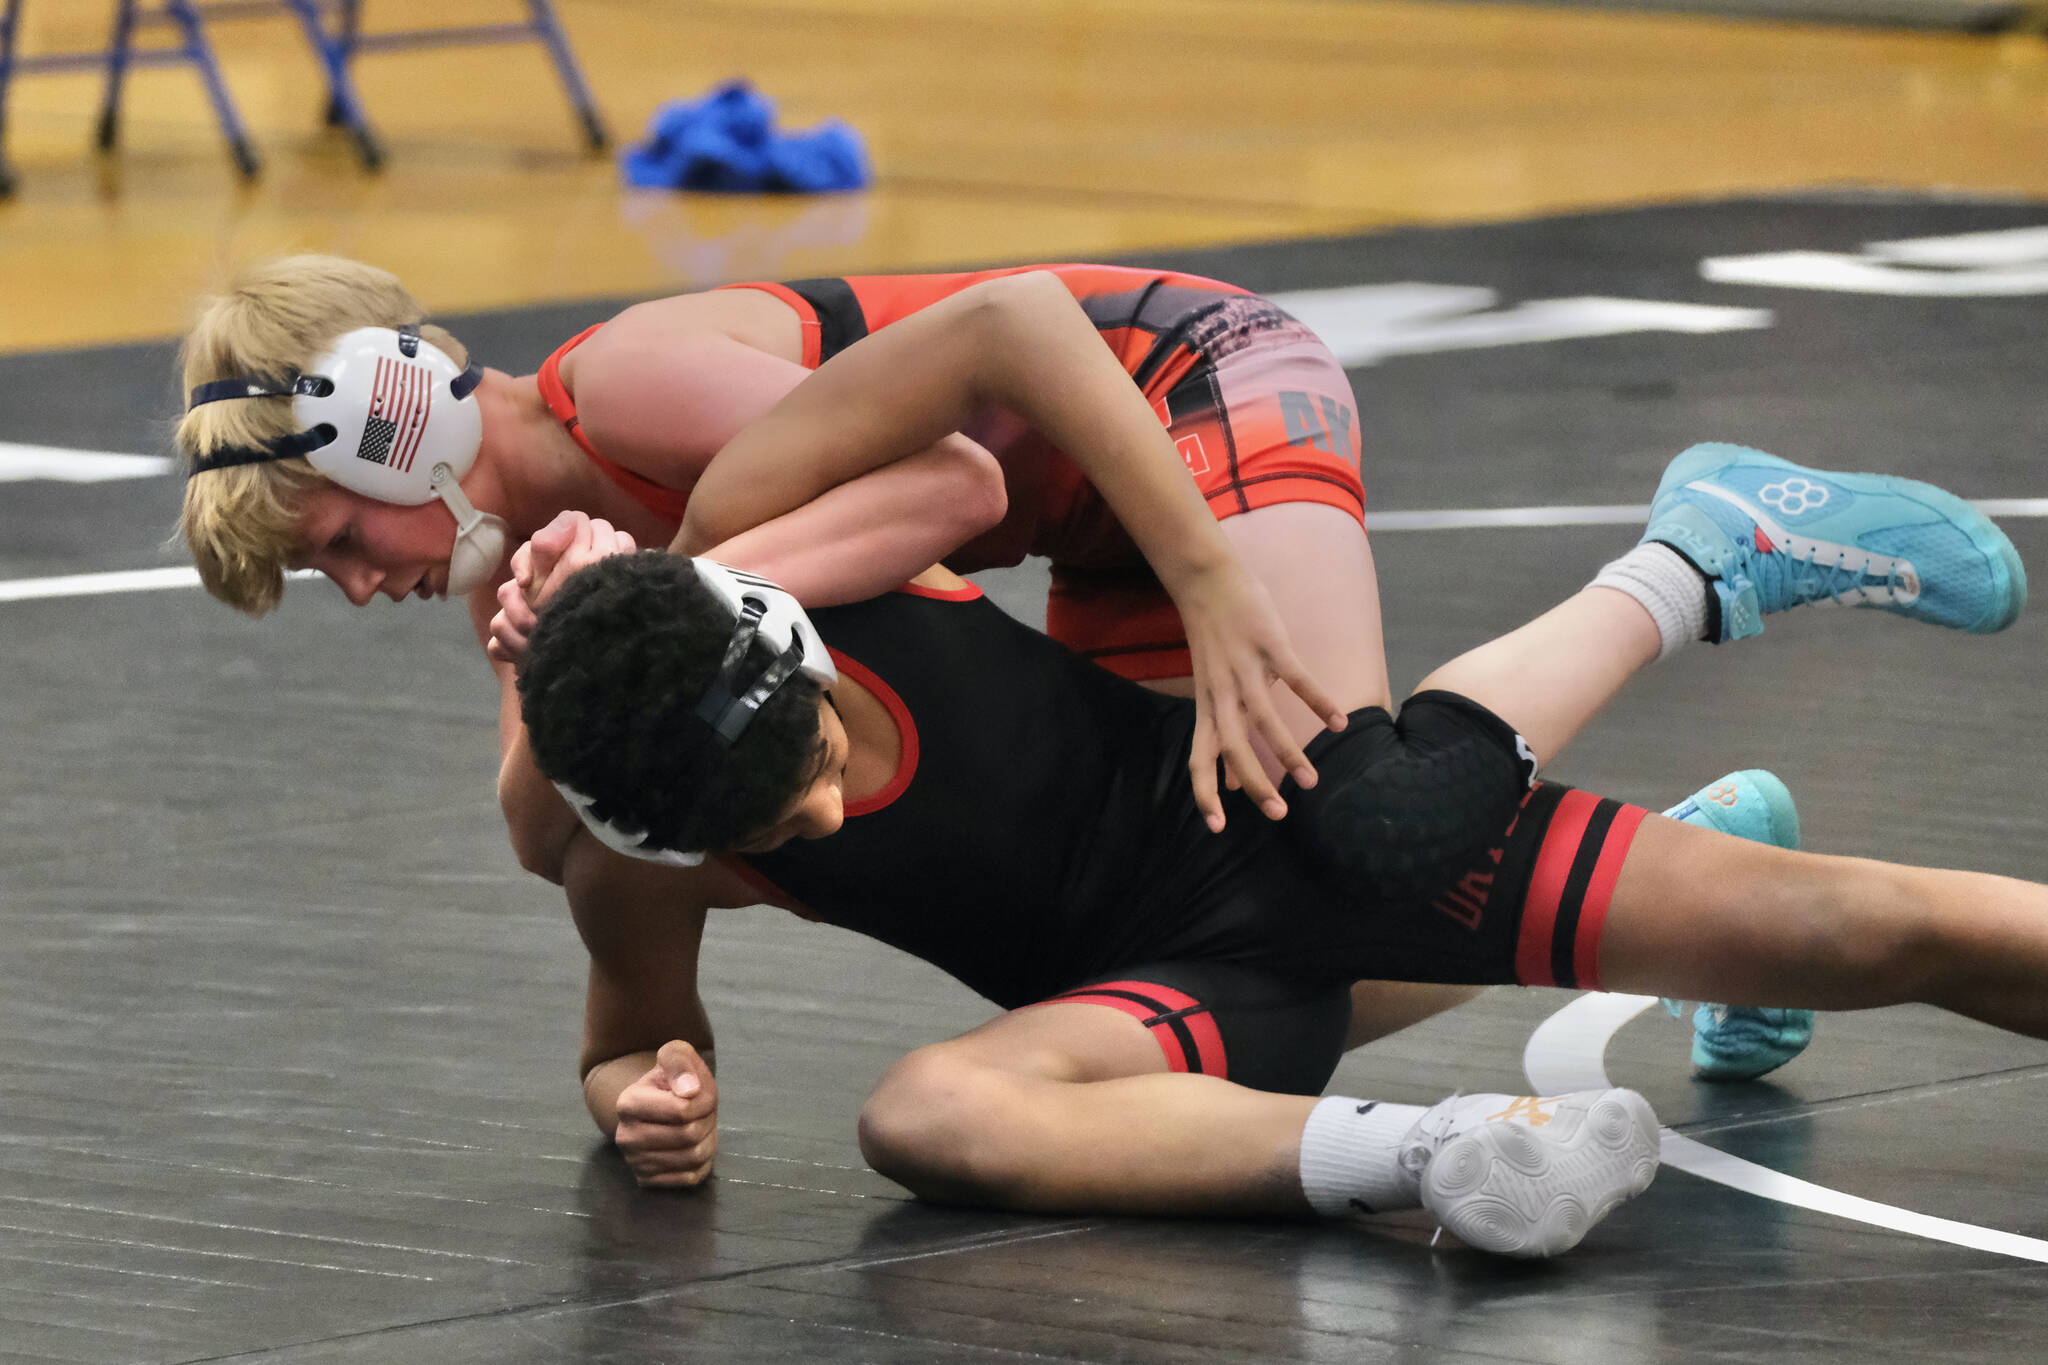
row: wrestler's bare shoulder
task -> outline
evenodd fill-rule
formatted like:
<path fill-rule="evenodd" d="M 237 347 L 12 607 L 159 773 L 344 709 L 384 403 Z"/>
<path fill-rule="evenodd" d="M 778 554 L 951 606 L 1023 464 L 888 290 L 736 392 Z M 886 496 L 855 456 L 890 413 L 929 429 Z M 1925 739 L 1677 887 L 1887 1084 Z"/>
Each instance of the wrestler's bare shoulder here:
<path fill-rule="evenodd" d="M 766 412 L 803 377 L 801 326 L 792 310 L 768 292 L 728 290 L 656 300 L 628 308 L 563 357 L 559 374 L 579 413 L 583 434 L 613 462 L 668 487 L 687 492 L 707 461 L 742 427 Z"/>
<path fill-rule="evenodd" d="M 795 363 L 803 357 L 802 321 L 784 300 L 764 290 L 739 288 L 676 295 L 634 305 L 622 311 L 563 360 L 563 378 L 573 391 L 575 370 L 582 365 L 611 365 L 637 357 L 667 355 L 705 341 L 729 340 Z"/>

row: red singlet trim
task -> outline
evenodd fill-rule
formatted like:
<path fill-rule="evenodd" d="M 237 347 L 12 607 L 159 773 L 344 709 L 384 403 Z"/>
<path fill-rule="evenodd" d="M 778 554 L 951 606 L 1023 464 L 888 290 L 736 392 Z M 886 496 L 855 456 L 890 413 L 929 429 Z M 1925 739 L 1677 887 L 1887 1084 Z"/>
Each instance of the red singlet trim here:
<path fill-rule="evenodd" d="M 840 651 L 827 647 L 837 667 L 884 704 L 897 728 L 901 750 L 898 767 L 887 784 L 871 796 L 844 802 L 843 815 L 848 818 L 870 814 L 889 806 L 906 790 L 914 776 L 919 757 L 919 740 L 917 728 L 908 708 L 897 693 L 875 673 Z"/>
<path fill-rule="evenodd" d="M 1522 985 L 1556 985 L 1552 964 L 1552 946 L 1557 918 L 1570 872 L 1599 797 L 1576 789 L 1565 793 L 1552 817 L 1535 864 L 1526 895 L 1517 951 L 1517 978 Z"/>
<path fill-rule="evenodd" d="M 551 412 L 586 455 L 602 472 L 650 512 L 669 521 L 681 524 L 688 501 L 687 496 L 621 466 L 602 455 L 583 432 L 574 401 L 559 376 L 561 359 L 601 328 L 601 322 L 586 329 L 559 347 L 542 364 L 536 376 L 540 393 Z"/>
<path fill-rule="evenodd" d="M 801 362 L 806 369 L 816 370 L 821 362 L 821 325 L 815 310 L 808 301 L 781 283 L 763 282 L 742 282 L 718 286 L 719 289 L 746 289 L 769 293 L 797 313 L 801 326 L 803 353 Z"/>
<path fill-rule="evenodd" d="M 1599 949 L 1605 920 L 1617 880 L 1640 824 L 1649 812 L 1645 808 L 1624 804 L 1616 814 L 1604 842 L 1584 897 L 1574 944 L 1574 965 L 1577 984 L 1582 990 L 1602 990 L 1599 975 Z"/>
<path fill-rule="evenodd" d="M 822 922 L 821 917 L 783 890 L 755 868 L 741 854 L 717 854 L 717 859 L 736 874 L 751 888 L 762 895 L 763 903 L 782 909 L 808 921 Z"/>
<path fill-rule="evenodd" d="M 909 595 L 936 600 L 960 602 L 978 600 L 984 595 L 981 589 L 976 585 L 969 583 L 958 589 L 944 589 L 928 587 L 914 583 L 907 583 L 895 590 Z"/>
<path fill-rule="evenodd" d="M 1088 1004 L 1111 1007 L 1143 1023 L 1152 1033 L 1171 1072 L 1193 1072 L 1227 1079 L 1228 1065 L 1221 1034 L 1208 1007 L 1192 996 L 1155 982 L 1132 980 L 1105 982 L 1077 988 L 1041 1001 L 1036 1005 L 1067 1004 Z M 1178 1020 L 1195 1046 L 1191 1056 L 1171 1026 Z"/>

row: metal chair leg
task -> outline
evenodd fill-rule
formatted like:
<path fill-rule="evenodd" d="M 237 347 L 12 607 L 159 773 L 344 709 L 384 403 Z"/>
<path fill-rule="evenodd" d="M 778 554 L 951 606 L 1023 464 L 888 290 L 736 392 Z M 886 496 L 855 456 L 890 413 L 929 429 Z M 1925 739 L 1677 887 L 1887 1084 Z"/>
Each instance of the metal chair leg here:
<path fill-rule="evenodd" d="M 191 0 L 166 0 L 165 12 L 178 24 L 184 39 L 184 54 L 199 70 L 237 168 L 244 179 L 252 179 L 260 172 L 260 162 L 204 35 L 199 16 Z"/>
<path fill-rule="evenodd" d="M 16 176 L 5 157 L 5 141 L 7 97 L 15 65 L 14 55 L 20 0 L 4 0 L 4 6 L 0 6 L 0 199 L 11 197 L 18 183 Z"/>
<path fill-rule="evenodd" d="M 547 48 L 583 128 L 587 145 L 594 152 L 601 151 L 609 144 L 609 134 L 596 108 L 594 98 L 582 75 L 549 0 L 528 0 L 532 26 Z"/>
<path fill-rule="evenodd" d="M 339 44 L 343 63 L 349 62 L 353 57 L 360 28 L 360 0 L 340 0 Z M 324 114 L 324 122 L 331 127 L 341 126 L 346 120 L 346 114 L 341 101 L 330 84 L 328 101 Z"/>
<path fill-rule="evenodd" d="M 353 29 L 349 30 L 348 46 L 328 35 L 320 17 L 316 0 L 284 0 L 298 17 L 323 67 L 328 82 L 330 121 L 347 129 L 356 146 L 359 161 L 367 171 L 381 170 L 386 154 L 368 119 L 349 72 L 348 64 L 355 40 Z"/>
<path fill-rule="evenodd" d="M 94 143 L 103 152 L 112 149 L 118 140 L 120 107 L 125 77 L 129 65 L 136 14 L 136 0 L 119 0 L 107 51 L 107 69 Z"/>

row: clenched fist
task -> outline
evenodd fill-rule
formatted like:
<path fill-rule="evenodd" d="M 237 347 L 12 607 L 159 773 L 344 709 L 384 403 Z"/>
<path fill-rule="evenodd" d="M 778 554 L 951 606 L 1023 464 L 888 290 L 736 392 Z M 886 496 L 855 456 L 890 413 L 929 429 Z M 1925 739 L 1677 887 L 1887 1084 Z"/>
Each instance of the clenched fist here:
<path fill-rule="evenodd" d="M 710 1175 L 717 1148 L 717 1085 L 709 1067 L 691 1043 L 672 1040 L 659 1050 L 656 1065 L 621 1092 L 615 1105 L 619 1120 L 613 1138 L 643 1188 L 695 1187 Z"/>

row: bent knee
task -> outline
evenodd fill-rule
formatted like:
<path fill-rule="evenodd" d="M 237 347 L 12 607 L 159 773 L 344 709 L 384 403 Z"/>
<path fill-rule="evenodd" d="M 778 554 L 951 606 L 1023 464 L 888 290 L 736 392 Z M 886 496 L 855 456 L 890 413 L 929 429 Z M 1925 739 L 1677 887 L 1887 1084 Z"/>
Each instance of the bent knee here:
<path fill-rule="evenodd" d="M 1879 990 L 1883 1000 L 1901 1002 L 1926 999 L 1930 990 L 1952 969 L 1961 940 L 1959 922 L 1936 913 L 1915 880 L 1922 874 L 1916 869 L 1863 859 L 1842 859 L 1847 868 L 1835 897 L 1843 919 L 1843 942 L 1834 950 L 1846 969 Z"/>
<path fill-rule="evenodd" d="M 1008 1204 L 1015 1200 L 1019 1164 L 1008 1156 L 1013 1144 L 1024 1139 L 1017 1100 L 1023 1078 L 982 1065 L 941 1044 L 911 1053 L 887 1071 L 861 1110 L 858 1131 L 861 1152 L 872 1168 L 923 1198 L 953 1203 Z"/>
<path fill-rule="evenodd" d="M 1806 983 L 1812 999 L 1793 1002 L 1854 1007 L 1922 999 L 1929 982 L 1940 975 L 1947 957 L 1941 926 L 1922 913 L 1901 868 L 1863 859 L 1795 855 L 1772 862 L 1775 875 L 1754 886 L 1758 924 L 1770 926 L 1757 947 L 1767 947 L 1778 969 L 1792 968 L 1793 984 Z"/>

